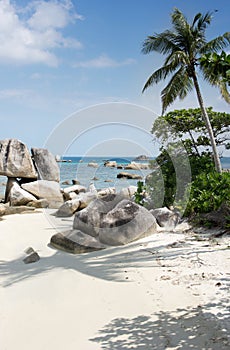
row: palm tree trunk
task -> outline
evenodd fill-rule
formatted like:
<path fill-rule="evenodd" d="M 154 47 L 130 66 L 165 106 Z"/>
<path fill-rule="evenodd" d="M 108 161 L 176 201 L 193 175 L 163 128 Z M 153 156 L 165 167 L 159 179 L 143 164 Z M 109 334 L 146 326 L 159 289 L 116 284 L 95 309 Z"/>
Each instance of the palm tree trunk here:
<path fill-rule="evenodd" d="M 218 173 L 222 173 L 222 169 L 220 161 L 214 136 L 212 127 L 206 110 L 204 104 L 200 89 L 196 74 L 194 71 L 192 78 L 193 76 L 193 80 L 197 95 L 198 100 L 201 110 L 203 118 L 204 121 L 209 135 L 212 148 L 214 161 L 216 170 Z"/>

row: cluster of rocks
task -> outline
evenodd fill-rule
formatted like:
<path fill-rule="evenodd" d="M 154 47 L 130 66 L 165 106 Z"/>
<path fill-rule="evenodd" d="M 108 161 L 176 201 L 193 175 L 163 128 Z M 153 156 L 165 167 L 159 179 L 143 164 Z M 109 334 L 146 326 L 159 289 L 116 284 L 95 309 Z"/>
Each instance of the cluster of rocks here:
<path fill-rule="evenodd" d="M 139 170 L 145 170 L 149 169 L 149 164 L 147 163 L 137 163 L 133 161 L 130 163 L 126 165 L 117 164 L 117 162 L 115 161 L 106 161 L 105 163 L 104 161 L 104 166 L 107 167 L 115 168 L 119 169 Z M 89 163 L 88 166 L 94 166 L 99 165 L 96 163 Z"/>
<path fill-rule="evenodd" d="M 5 203 L 0 206 L 0 216 L 9 213 L 19 212 L 36 208 L 45 207 L 55 208 L 58 210 L 53 214 L 59 217 L 69 217 L 75 215 L 72 229 L 66 232 L 55 234 L 51 239 L 51 244 L 59 249 L 74 253 L 80 253 L 103 249 L 110 246 L 124 245 L 158 231 L 159 226 L 175 227 L 178 220 L 178 215 L 166 208 L 148 210 L 134 202 L 134 195 L 137 190 L 137 186 L 131 186 L 122 189 L 117 193 L 114 187 L 97 190 L 93 183 L 87 188 L 80 185 L 78 181 L 74 180 L 72 185 L 62 189 L 60 185 L 60 171 L 55 158 L 47 149 L 37 148 L 32 148 L 30 153 L 26 145 L 19 140 L 7 139 L 0 142 L 0 175 L 7 176 L 7 182 L 5 194 Z M 30 249 L 24 263 L 34 262 L 39 260 L 38 254 Z M 125 172 L 122 176 L 127 176 Z"/>
<path fill-rule="evenodd" d="M 158 232 L 160 226 L 173 229 L 178 222 L 179 216 L 175 213 L 166 208 L 162 208 L 150 211 L 128 199 L 123 199 L 121 195 L 110 194 L 101 198 L 94 199 L 87 207 L 80 211 L 76 212 L 73 223 L 72 229 L 62 233 L 58 233 L 52 236 L 50 243 L 56 248 L 75 254 L 90 252 L 106 248 L 110 246 L 116 246 L 123 245 L 135 241 L 144 237 Z"/>
<path fill-rule="evenodd" d="M 0 175 L 7 176 L 7 181 L 5 193 L 5 198 L 4 202 L 10 206 L 19 206 L 44 207 L 58 208 L 63 202 L 63 196 L 61 192 L 59 181 L 60 181 L 60 174 L 58 166 L 54 156 L 46 149 L 38 148 L 32 148 L 30 153 L 26 145 L 20 141 L 15 139 L 0 140 Z"/>

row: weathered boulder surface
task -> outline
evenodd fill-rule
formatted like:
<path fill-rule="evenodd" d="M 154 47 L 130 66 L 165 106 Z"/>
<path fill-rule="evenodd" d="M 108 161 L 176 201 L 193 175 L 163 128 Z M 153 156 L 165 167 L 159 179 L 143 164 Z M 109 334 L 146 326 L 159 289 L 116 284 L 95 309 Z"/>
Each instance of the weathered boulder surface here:
<path fill-rule="evenodd" d="M 149 212 L 155 217 L 158 224 L 162 227 L 169 228 L 167 229 L 173 228 L 176 226 L 180 218 L 179 214 L 175 212 L 170 210 L 166 207 L 162 207 L 164 208 L 151 209 Z"/>
<path fill-rule="evenodd" d="M 6 215 L 19 214 L 26 212 L 31 212 L 35 210 L 35 208 L 34 207 L 22 206 L 9 206 L 9 202 L 8 204 L 1 204 L 0 207 L 0 216 Z"/>
<path fill-rule="evenodd" d="M 120 190 L 119 195 L 124 198 L 127 199 L 131 199 L 137 190 L 137 186 L 128 186 L 130 187 L 123 188 Z"/>
<path fill-rule="evenodd" d="M 16 206 L 25 205 L 30 202 L 32 201 L 36 201 L 36 197 L 34 196 L 30 193 L 21 188 L 16 180 L 16 179 L 11 178 L 8 180 L 8 184 L 7 186 L 9 190 L 7 197 L 7 202 L 9 202 L 11 206 Z"/>
<path fill-rule="evenodd" d="M 17 178 L 32 178 L 37 179 L 37 174 L 34 167 L 29 151 L 26 145 L 20 141 L 15 139 L 6 139 L 0 141 L 0 175 Z"/>
<path fill-rule="evenodd" d="M 35 165 L 36 168 L 38 173 L 38 178 L 44 180 L 54 181 L 59 182 L 60 180 L 60 171 L 54 155 L 47 150 L 48 149 L 38 148 L 32 148 L 31 151 Z"/>
<path fill-rule="evenodd" d="M 80 206 L 80 201 L 77 197 L 76 199 L 66 201 L 66 202 L 62 204 L 60 208 L 59 208 L 55 214 L 58 217 L 69 217 L 73 215 L 77 210 Z"/>
<path fill-rule="evenodd" d="M 104 217 L 101 224 L 102 227 L 99 231 L 99 241 L 104 244 L 113 246 L 122 245 L 126 244 L 151 234 L 157 231 L 157 227 L 156 220 L 153 216 L 148 210 L 141 206 L 128 200 L 123 200 L 117 204 L 114 209 L 108 212 Z"/>
<path fill-rule="evenodd" d="M 139 180 L 137 179 L 142 179 L 142 176 L 137 174 L 133 174 L 126 172 L 121 172 L 117 174 L 117 178 L 121 178 L 134 179 Z"/>
<path fill-rule="evenodd" d="M 115 187 L 110 187 L 108 188 L 104 188 L 98 191 L 98 197 L 103 198 L 103 197 L 111 194 L 115 194 L 116 192 L 116 191 Z"/>
<path fill-rule="evenodd" d="M 67 187 L 62 190 L 63 195 L 65 200 L 71 200 L 77 198 L 77 196 L 79 193 L 86 192 L 86 187 L 79 185 L 74 185 Z"/>
<path fill-rule="evenodd" d="M 96 195 L 90 192 L 86 192 L 88 193 L 81 193 L 78 195 L 75 196 L 77 197 L 71 200 L 68 200 L 60 206 L 60 207 L 55 214 L 56 216 L 61 217 L 67 217 L 71 216 L 78 210 L 80 210 L 86 208 L 89 204 L 91 202 L 96 198 Z"/>
<path fill-rule="evenodd" d="M 99 234 L 99 231 L 102 225 L 101 223 L 105 215 L 112 209 L 113 209 L 120 200 L 121 199 L 114 195 L 110 195 L 100 199 L 96 199 L 91 202 L 86 208 L 76 213 L 73 224 L 73 229 L 78 229 L 96 238 Z"/>
<path fill-rule="evenodd" d="M 47 199 L 49 203 L 49 207 L 59 207 L 63 202 L 63 197 L 61 193 L 59 184 L 55 181 L 39 180 L 36 181 L 22 184 L 22 188 L 35 196 L 40 199 L 44 199 L 43 198 Z"/>
<path fill-rule="evenodd" d="M 70 253 L 77 254 L 90 252 L 100 250 L 105 248 L 105 245 L 101 244 L 98 240 L 91 236 L 78 230 L 71 230 L 62 233 L 58 233 L 52 236 L 51 239 L 50 243 L 56 248 L 63 250 Z"/>
<path fill-rule="evenodd" d="M 49 202 L 45 199 L 38 199 L 35 201 L 30 201 L 28 204 L 27 202 L 27 206 L 35 208 L 47 208 L 49 206 Z"/>
<path fill-rule="evenodd" d="M 33 251 L 35 252 L 33 252 L 29 255 L 23 259 L 23 262 L 26 264 L 34 263 L 40 260 L 40 257 L 37 252 Z"/>

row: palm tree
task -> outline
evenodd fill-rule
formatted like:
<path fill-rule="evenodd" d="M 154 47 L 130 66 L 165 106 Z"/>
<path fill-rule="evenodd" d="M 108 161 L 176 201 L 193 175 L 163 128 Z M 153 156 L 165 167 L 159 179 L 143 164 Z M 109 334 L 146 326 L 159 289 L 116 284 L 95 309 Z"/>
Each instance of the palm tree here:
<path fill-rule="evenodd" d="M 205 31 L 207 27 L 211 22 L 212 17 L 212 13 L 201 14 L 201 13 L 196 14 L 190 25 L 183 13 L 176 8 L 171 15 L 172 25 L 172 30 L 165 30 L 164 32 L 147 37 L 143 44 L 142 51 L 145 54 L 155 51 L 167 56 L 162 67 L 155 71 L 148 79 L 143 88 L 143 92 L 151 86 L 171 76 L 167 86 L 161 91 L 162 107 L 162 115 L 166 111 L 167 107 L 173 103 L 177 97 L 184 99 L 191 90 L 195 87 L 196 92 L 199 104 L 205 124 L 207 128 L 211 143 L 216 170 L 221 173 L 222 169 L 215 141 L 211 124 L 206 110 L 204 104 L 197 76 L 197 67 L 202 71 L 202 66 L 198 65 L 199 56 L 211 52 L 217 52 L 227 46 L 230 42 L 230 32 L 227 32 L 221 36 L 219 36 L 208 42 L 205 37 Z"/>

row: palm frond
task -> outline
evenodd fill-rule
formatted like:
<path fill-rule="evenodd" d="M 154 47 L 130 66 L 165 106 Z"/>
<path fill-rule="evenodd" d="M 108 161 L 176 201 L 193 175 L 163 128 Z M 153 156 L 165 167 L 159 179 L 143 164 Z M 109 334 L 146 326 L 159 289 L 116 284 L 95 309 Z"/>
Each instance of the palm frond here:
<path fill-rule="evenodd" d="M 169 64 L 174 67 L 175 67 L 175 70 L 179 65 L 184 64 L 188 64 L 189 62 L 189 60 L 188 56 L 184 51 L 178 50 L 179 51 L 172 52 L 171 55 L 167 56 L 164 63 L 165 65 L 169 65 Z"/>
<path fill-rule="evenodd" d="M 170 53 L 173 51 L 178 49 L 178 48 L 175 43 L 176 37 L 174 33 L 168 30 L 167 30 L 162 33 L 158 34 L 154 34 L 153 36 L 148 36 L 146 40 L 144 42 L 142 48 L 142 53 L 147 54 L 153 51 L 155 51 L 164 54 Z"/>
<path fill-rule="evenodd" d="M 156 84 L 160 82 L 162 80 L 166 79 L 170 73 L 171 74 L 174 70 L 174 68 L 173 66 L 169 64 L 170 65 L 165 65 L 158 69 L 159 70 L 154 71 L 152 75 L 149 77 L 144 86 L 142 92 L 143 92 L 148 88 L 154 84 Z"/>
<path fill-rule="evenodd" d="M 221 95 L 225 101 L 229 104 L 230 104 L 230 94 L 227 88 L 227 83 L 222 80 L 223 81 L 218 81 L 220 82 L 216 85 L 219 87 L 221 94 Z"/>
<path fill-rule="evenodd" d="M 178 99 L 183 99 L 187 96 L 188 92 L 192 90 L 193 86 L 193 83 L 192 78 L 189 77 L 185 68 L 186 67 L 181 67 L 173 76 L 161 93 L 162 105 L 162 115 L 166 111 L 167 107 L 173 103 L 176 99 L 178 97 L 180 98 Z"/>
<path fill-rule="evenodd" d="M 211 22 L 212 18 L 212 14 L 211 12 L 207 12 L 207 13 L 203 15 L 201 14 L 202 15 L 198 14 L 200 15 L 196 22 L 195 22 L 193 27 L 197 27 L 198 31 L 204 32 L 207 27 Z"/>
<path fill-rule="evenodd" d="M 200 51 L 201 54 L 211 52 L 217 52 L 224 49 L 225 48 L 230 44 L 230 32 L 227 32 L 222 35 L 217 37 L 203 45 Z"/>
<path fill-rule="evenodd" d="M 171 16 L 172 20 L 173 27 L 175 28 L 176 32 L 181 33 L 182 29 L 186 27 L 187 27 L 188 23 L 186 18 L 182 12 L 179 9 L 175 8 Z"/>

